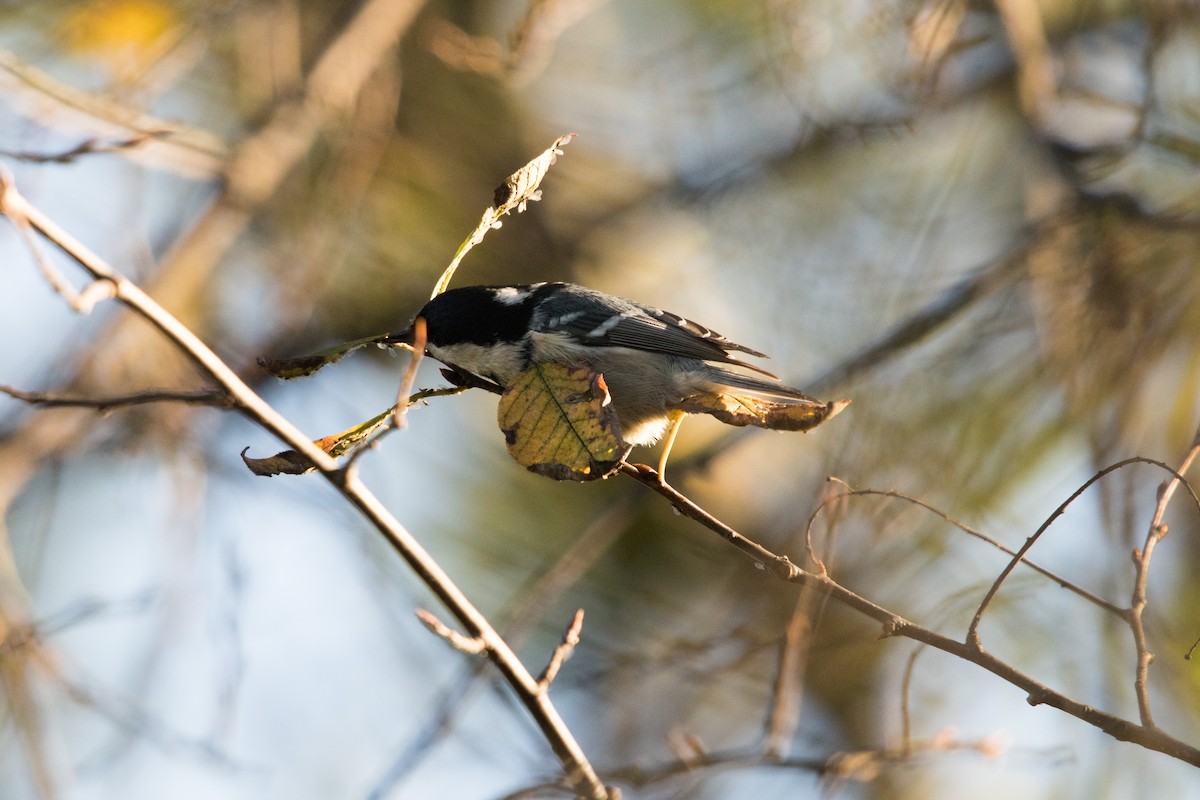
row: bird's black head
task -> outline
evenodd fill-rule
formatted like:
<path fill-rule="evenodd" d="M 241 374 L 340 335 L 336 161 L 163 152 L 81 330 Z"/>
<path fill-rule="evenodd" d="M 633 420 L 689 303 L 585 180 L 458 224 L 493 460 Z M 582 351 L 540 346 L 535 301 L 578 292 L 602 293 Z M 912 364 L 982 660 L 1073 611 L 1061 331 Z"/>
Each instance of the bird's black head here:
<path fill-rule="evenodd" d="M 484 346 L 504 342 L 517 342 L 528 332 L 532 312 L 539 299 L 555 288 L 556 283 L 507 286 L 471 286 L 447 290 L 431 300 L 417 314 L 426 320 L 428 342 L 442 346 L 468 343 Z M 411 343 L 412 327 L 391 337 L 391 341 L 402 341 Z"/>

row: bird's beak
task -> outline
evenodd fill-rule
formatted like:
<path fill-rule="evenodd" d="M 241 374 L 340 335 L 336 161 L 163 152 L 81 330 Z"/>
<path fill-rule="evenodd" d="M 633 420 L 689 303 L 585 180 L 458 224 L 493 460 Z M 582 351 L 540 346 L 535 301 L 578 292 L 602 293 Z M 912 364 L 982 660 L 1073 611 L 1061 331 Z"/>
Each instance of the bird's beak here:
<path fill-rule="evenodd" d="M 377 340 L 380 345 L 398 347 L 414 352 L 419 326 L 423 346 L 425 322 L 423 317 L 417 317 L 408 327 L 401 331 L 387 334 Z"/>

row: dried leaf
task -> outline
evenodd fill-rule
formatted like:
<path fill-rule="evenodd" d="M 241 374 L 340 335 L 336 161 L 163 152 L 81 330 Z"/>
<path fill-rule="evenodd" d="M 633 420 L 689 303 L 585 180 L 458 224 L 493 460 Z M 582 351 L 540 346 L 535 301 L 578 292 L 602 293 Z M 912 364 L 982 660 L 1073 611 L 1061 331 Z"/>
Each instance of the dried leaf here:
<path fill-rule="evenodd" d="M 529 470 L 556 480 L 588 481 L 603 478 L 613 473 L 630 449 L 620 437 L 618 423 L 602 376 L 586 367 L 552 363 L 535 363 L 520 375 L 502 394 L 498 408 L 498 419 L 512 457 Z"/>
<path fill-rule="evenodd" d="M 743 395 L 723 394 L 719 395 L 703 395 L 686 398 L 673 408 L 692 414 L 708 414 L 727 424 L 735 426 L 754 426 L 773 430 L 792 431 L 807 431 L 836 415 L 849 404 L 850 400 L 840 400 L 827 403 L 800 401 L 775 401 Z"/>
<path fill-rule="evenodd" d="M 245 464 L 255 475 L 269 477 L 282 474 L 295 475 L 305 474 L 313 469 L 309 461 L 296 451 L 292 450 L 282 451 L 272 456 L 264 458 L 254 458 L 245 456 L 250 447 L 246 447 L 241 452 L 241 456 Z"/>
<path fill-rule="evenodd" d="M 524 211 L 528 202 L 540 199 L 539 185 L 549 169 L 563 152 L 560 148 L 570 142 L 577 134 L 571 133 L 560 137 L 547 149 L 505 180 L 494 192 L 493 205 L 487 208 L 475 230 L 461 243 L 450 263 L 439 278 L 431 294 L 432 299 L 447 289 L 451 279 L 465 255 L 476 245 L 480 243 L 489 231 L 502 227 L 501 218 L 515 208 L 520 212 Z"/>
<path fill-rule="evenodd" d="M 276 359 L 261 357 L 257 359 L 257 363 L 270 374 L 283 379 L 291 379 L 310 375 L 326 365 L 334 363 L 349 353 L 367 345 L 379 343 L 390 335 L 380 335 L 355 340 L 339 344 L 332 347 L 309 354 L 295 357 Z"/>
<path fill-rule="evenodd" d="M 315 445 L 332 457 L 337 458 L 347 454 L 356 446 L 364 442 L 376 430 L 386 423 L 393 412 L 393 407 L 366 421 L 339 433 L 314 440 Z M 245 454 L 249 448 L 245 448 L 241 454 L 244 462 L 253 473 L 260 476 L 272 476 L 280 474 L 298 475 L 306 473 L 314 469 L 306 457 L 293 450 L 282 451 L 272 456 L 264 458 L 249 458 Z"/>
<path fill-rule="evenodd" d="M 494 207 L 497 211 L 496 218 L 515 208 L 519 213 L 524 211 L 528 202 L 540 200 L 541 194 L 538 188 L 549 169 L 563 152 L 561 148 L 570 142 L 576 135 L 572 133 L 560 137 L 545 151 L 507 178 L 494 192 Z"/>

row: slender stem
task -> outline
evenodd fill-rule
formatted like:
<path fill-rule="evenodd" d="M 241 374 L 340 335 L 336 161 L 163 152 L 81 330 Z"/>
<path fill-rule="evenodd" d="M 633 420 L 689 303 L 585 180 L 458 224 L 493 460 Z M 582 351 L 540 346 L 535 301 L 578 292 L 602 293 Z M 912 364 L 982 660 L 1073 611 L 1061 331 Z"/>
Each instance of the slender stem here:
<path fill-rule="evenodd" d="M 1134 637 L 1136 651 L 1135 692 L 1142 724 L 1147 727 L 1155 727 L 1150 707 L 1148 677 L 1153 655 L 1149 648 L 1143 621 L 1144 611 L 1148 603 L 1147 586 L 1150 562 L 1155 545 L 1167 534 L 1167 527 L 1163 520 L 1169 502 L 1180 485 L 1187 486 L 1183 477 L 1200 452 L 1200 429 L 1198 429 L 1188 453 L 1173 477 L 1160 488 L 1158 501 L 1141 550 L 1134 552 L 1135 578 L 1128 621 Z"/>

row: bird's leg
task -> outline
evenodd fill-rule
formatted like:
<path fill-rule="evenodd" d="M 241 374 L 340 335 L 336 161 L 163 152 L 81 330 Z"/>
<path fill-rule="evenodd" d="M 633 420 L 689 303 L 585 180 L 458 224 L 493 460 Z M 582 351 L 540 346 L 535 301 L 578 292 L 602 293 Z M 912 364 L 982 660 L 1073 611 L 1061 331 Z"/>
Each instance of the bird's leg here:
<path fill-rule="evenodd" d="M 665 475 L 666 465 L 677 434 L 686 413 L 678 410 L 668 411 L 669 426 L 667 430 L 662 452 L 658 464 L 658 481 L 666 486 Z"/>

